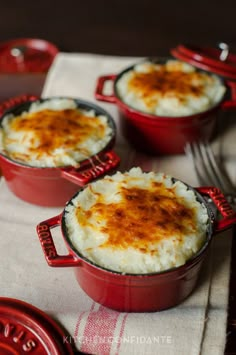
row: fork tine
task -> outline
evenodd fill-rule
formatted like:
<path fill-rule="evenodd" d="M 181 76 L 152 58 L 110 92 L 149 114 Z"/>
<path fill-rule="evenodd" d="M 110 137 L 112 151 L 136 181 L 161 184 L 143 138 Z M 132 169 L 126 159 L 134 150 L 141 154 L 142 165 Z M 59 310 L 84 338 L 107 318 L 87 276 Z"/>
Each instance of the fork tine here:
<path fill-rule="evenodd" d="M 209 177 L 209 181 L 215 186 L 219 188 L 224 191 L 224 182 L 222 177 L 221 176 L 221 172 L 214 158 L 213 153 L 207 142 L 199 142 L 198 146 L 199 146 L 200 153 L 203 161 L 205 170 Z"/>
<path fill-rule="evenodd" d="M 234 189 L 235 189 L 226 172 L 223 167 L 224 166 L 220 166 L 216 160 L 216 158 L 209 143 L 207 142 L 205 142 L 205 149 L 208 156 L 209 162 L 211 165 L 212 169 L 214 172 L 219 183 L 218 184 L 218 185 L 222 191 L 226 192 L 225 193 L 234 191 Z"/>
<path fill-rule="evenodd" d="M 194 165 L 195 170 L 200 183 L 200 184 L 205 185 L 213 185 L 219 188 L 225 195 L 229 203 L 236 206 L 236 199 L 235 188 L 226 172 L 223 167 L 219 165 L 216 159 L 209 143 L 207 142 L 195 142 L 193 143 L 188 143 L 185 149 L 186 154 L 190 157 Z"/>
<path fill-rule="evenodd" d="M 221 189 L 225 193 L 234 191 L 234 187 L 229 178 L 223 167 L 219 165 L 217 161 L 210 145 L 207 141 L 198 142 L 188 143 L 186 150 L 186 154 L 190 156 L 194 164 L 195 169 L 198 177 L 201 184 L 206 185 L 211 184 Z"/>
<path fill-rule="evenodd" d="M 193 143 L 188 143 L 185 150 L 187 155 L 191 158 L 192 163 L 193 162 L 195 170 L 197 174 L 198 179 L 201 185 L 214 185 L 215 183 L 212 178 L 212 174 L 209 173 L 208 169 L 208 165 L 206 162 L 204 151 L 200 146 L 200 143 L 191 142 Z"/>
<path fill-rule="evenodd" d="M 206 183 L 205 179 L 204 179 L 202 174 L 201 174 L 199 166 L 197 162 L 198 158 L 196 156 L 196 151 L 193 144 L 191 143 L 187 143 L 185 147 L 185 152 L 188 157 L 190 157 L 191 160 L 194 166 L 194 168 L 196 172 L 198 179 L 201 185 L 206 185 Z"/>

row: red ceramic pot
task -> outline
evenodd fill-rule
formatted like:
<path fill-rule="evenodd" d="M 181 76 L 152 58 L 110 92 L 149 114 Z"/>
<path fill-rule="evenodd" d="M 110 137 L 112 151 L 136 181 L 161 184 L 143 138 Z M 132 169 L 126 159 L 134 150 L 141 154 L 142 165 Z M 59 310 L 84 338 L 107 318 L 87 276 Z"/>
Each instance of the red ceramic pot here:
<path fill-rule="evenodd" d="M 112 117 L 105 111 L 101 108 L 91 103 L 78 99 L 74 99 L 78 107 L 87 110 L 94 110 L 96 115 L 105 115 L 108 119 L 108 123 L 112 129 L 113 133 L 110 140 L 105 148 L 97 154 L 81 162 L 79 168 L 75 168 L 71 166 L 46 168 L 34 167 L 20 163 L 11 159 L 4 154 L 0 154 L 0 166 L 4 177 L 10 190 L 18 197 L 26 201 L 37 205 L 46 206 L 63 206 L 75 193 L 81 187 L 89 182 L 98 178 L 106 173 L 113 171 L 119 165 L 120 159 L 112 149 L 115 142 L 116 128 Z M 0 109 L 0 114 L 7 108 L 6 114 L 12 113 L 14 115 L 18 115 L 27 110 L 32 102 L 32 98 L 28 100 L 20 105 L 14 105 L 26 100 L 27 96 L 22 99 L 17 98 L 4 103 Z M 41 99 L 38 101 L 43 102 L 51 98 Z M 5 114 L 0 119 L 4 120 Z"/>
<path fill-rule="evenodd" d="M 37 231 L 39 238 L 46 260 L 50 266 L 59 267 L 74 267 L 75 274 L 78 282 L 82 289 L 95 301 L 105 306 L 116 310 L 128 312 L 138 312 L 157 311 L 169 308 L 178 304 L 186 298 L 194 289 L 197 282 L 201 267 L 207 255 L 213 235 L 226 229 L 236 222 L 236 213 L 232 210 L 219 189 L 212 187 L 202 187 L 194 190 L 198 200 L 206 206 L 209 218 L 209 225 L 206 242 L 197 254 L 183 265 L 163 272 L 146 274 L 124 274 L 106 269 L 91 262 L 80 254 L 73 246 L 69 238 L 65 224 L 65 211 L 61 214 L 48 220 L 41 222 L 37 227 Z M 62 235 L 69 252 L 68 255 L 58 255 L 53 240 L 50 229 L 61 224 Z M 204 196 L 210 196 L 221 213 L 223 218 L 218 222 L 215 221 L 214 216 L 209 207 Z"/>
<path fill-rule="evenodd" d="M 116 104 L 120 115 L 121 127 L 125 137 L 133 144 L 136 149 L 152 154 L 176 154 L 183 153 L 186 143 L 196 141 L 201 139 L 208 140 L 213 136 L 216 120 L 216 114 L 221 109 L 225 109 L 236 108 L 236 83 L 228 82 L 224 81 L 224 84 L 227 88 L 226 94 L 218 104 L 205 111 L 188 116 L 176 117 L 163 117 L 139 111 L 131 107 L 122 101 L 118 94 L 117 85 L 118 80 L 128 71 L 133 70 L 134 66 L 131 66 L 117 75 L 115 74 L 102 76 L 98 78 L 95 94 L 97 100 Z M 104 86 L 107 81 L 113 81 L 113 93 L 109 95 L 104 94 Z M 167 60 L 160 59 L 154 61 L 163 65 Z M 222 83 L 223 79 L 220 76 L 216 75 Z"/>

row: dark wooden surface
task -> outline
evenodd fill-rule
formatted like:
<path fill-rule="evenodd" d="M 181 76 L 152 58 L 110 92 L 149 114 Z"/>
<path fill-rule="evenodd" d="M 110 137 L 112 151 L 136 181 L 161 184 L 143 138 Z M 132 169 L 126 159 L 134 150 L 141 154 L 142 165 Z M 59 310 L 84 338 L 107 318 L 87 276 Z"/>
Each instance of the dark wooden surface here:
<path fill-rule="evenodd" d="M 61 51 L 74 52 L 84 52 L 117 55 L 148 56 L 167 56 L 171 48 L 181 43 L 191 43 L 206 46 L 216 46 L 221 41 L 229 43 L 232 48 L 236 49 L 236 0 L 202 0 L 194 1 L 190 0 L 174 1 L 144 0 L 146 1 L 124 0 L 115 1 L 109 0 L 70 0 L 61 2 L 53 0 L 43 0 L 39 1 L 25 0 L 21 1 L 15 0 L 8 1 L 1 0 L 0 9 L 0 42 L 22 37 L 41 38 L 48 40 L 56 44 Z M 226 354 L 236 354 L 236 240 L 233 244 L 229 306 L 229 314 L 227 334 Z M 29 93 L 39 94 L 42 88 L 44 76 L 28 77 L 26 81 L 15 81 L 14 77 L 8 78 L 0 75 L 0 100 L 16 94 L 25 93 L 25 87 Z"/>
<path fill-rule="evenodd" d="M 225 355 L 236 355 L 236 225 L 233 229 L 232 255 L 231 262 L 230 288 L 229 297 L 229 310 L 228 314 L 227 331 L 227 340 L 226 344 Z"/>
<path fill-rule="evenodd" d="M 28 0 L 1 0 L 0 7 L 0 42 L 9 39 L 23 37 L 40 37 L 54 42 L 61 50 L 100 53 L 104 54 L 153 56 L 168 54 L 170 48 L 181 42 L 199 43 L 206 45 L 214 45 L 220 41 L 225 41 L 236 45 L 235 17 L 236 11 L 236 0 L 187 0 L 173 1 L 147 0 L 143 1 L 135 0 L 69 0 L 65 1 L 45 0 L 36 1 Z"/>

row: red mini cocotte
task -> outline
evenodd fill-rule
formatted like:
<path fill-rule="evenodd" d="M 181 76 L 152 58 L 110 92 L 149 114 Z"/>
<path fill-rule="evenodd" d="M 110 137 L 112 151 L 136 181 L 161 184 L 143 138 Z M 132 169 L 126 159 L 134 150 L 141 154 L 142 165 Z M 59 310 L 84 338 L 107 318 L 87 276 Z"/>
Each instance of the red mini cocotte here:
<path fill-rule="evenodd" d="M 62 214 L 49 219 L 38 224 L 37 229 L 38 236 L 48 265 L 54 267 L 73 267 L 77 281 L 82 289 L 95 301 L 109 308 L 125 312 L 139 312 L 158 311 L 172 307 L 177 305 L 190 295 L 196 285 L 203 262 L 207 257 L 213 235 L 231 227 L 236 221 L 236 215 L 219 189 L 212 187 L 202 187 L 194 189 L 189 187 L 194 193 L 198 201 L 206 207 L 209 222 L 207 232 L 206 239 L 200 250 L 183 265 L 160 272 L 155 272 L 143 274 L 131 274 L 114 271 L 100 266 L 89 260 L 80 253 L 73 245 L 69 237 L 65 222 L 65 215 L 70 212 L 65 208 Z M 68 255 L 58 255 L 50 229 L 61 225 L 61 232 L 68 251 Z M 216 221 L 210 207 L 206 201 L 205 197 L 210 197 L 223 217 L 220 221 Z M 72 200 L 66 205 L 66 207 L 73 203 Z"/>
<path fill-rule="evenodd" d="M 139 63 L 127 68 L 119 73 L 105 75 L 98 77 L 95 93 L 96 100 L 115 104 L 117 105 L 122 129 L 124 135 L 132 144 L 137 150 L 156 155 L 169 154 L 178 154 L 183 153 L 187 143 L 200 140 L 208 140 L 213 137 L 216 123 L 217 113 L 221 110 L 236 109 L 236 86 L 235 82 L 236 74 L 235 66 L 236 60 L 234 55 L 230 54 L 225 62 L 220 61 L 220 57 L 221 51 L 217 49 L 205 48 L 196 48 L 179 46 L 171 51 L 172 55 L 177 58 L 194 66 L 198 72 L 212 74 L 214 74 L 226 88 L 226 92 L 222 99 L 208 109 L 194 114 L 183 116 L 166 116 L 150 114 L 130 106 L 119 95 L 117 83 L 125 74 L 132 70 Z M 156 64 L 165 64 L 174 57 L 164 58 L 148 59 L 145 61 L 150 61 Z M 105 93 L 104 87 L 107 81 L 113 82 L 113 91 L 109 95 Z"/>
<path fill-rule="evenodd" d="M 113 150 L 115 142 L 116 130 L 115 124 L 111 116 L 101 108 L 91 103 L 78 99 L 72 99 L 78 108 L 85 110 L 93 110 L 96 115 L 103 115 L 107 117 L 107 121 L 112 133 L 109 141 L 103 149 L 95 155 L 86 160 L 81 161 L 78 168 L 72 166 L 48 167 L 34 167 L 9 158 L 6 154 L 0 153 L 0 168 L 9 188 L 15 195 L 23 200 L 37 205 L 46 206 L 63 206 L 73 195 L 76 191 L 89 182 L 98 178 L 107 173 L 112 171 L 120 164 L 120 159 Z M 51 100 L 50 98 L 35 100 L 37 98 L 25 95 L 25 96 L 14 98 L 2 104 L 0 111 L 3 115 L 1 119 L 1 125 L 6 115 L 11 114 L 15 116 L 27 111 L 31 105 L 33 101 L 44 103 Z"/>

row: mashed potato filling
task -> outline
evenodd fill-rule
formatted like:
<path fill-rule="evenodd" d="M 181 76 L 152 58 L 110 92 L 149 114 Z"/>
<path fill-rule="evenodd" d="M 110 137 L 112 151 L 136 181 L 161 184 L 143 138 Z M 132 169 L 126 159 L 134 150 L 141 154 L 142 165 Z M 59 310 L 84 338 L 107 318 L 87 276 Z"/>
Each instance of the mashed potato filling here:
<path fill-rule="evenodd" d="M 98 265 L 114 271 L 139 274 L 162 271 L 182 265 L 200 249 L 206 239 L 206 234 L 208 219 L 207 211 L 203 204 L 197 201 L 194 192 L 183 183 L 179 181 L 173 182 L 171 178 L 161 173 L 144 173 L 138 168 L 134 168 L 123 174 L 119 172 L 112 176 L 108 176 L 101 180 L 90 184 L 87 188 L 80 192 L 66 208 L 65 219 L 67 231 L 71 242 L 80 253 Z"/>
<path fill-rule="evenodd" d="M 123 101 L 134 108 L 152 114 L 162 116 L 183 116 L 190 115 L 207 110 L 215 105 L 222 99 L 226 89 L 217 76 L 201 71 L 198 71 L 191 65 L 175 60 L 170 60 L 164 65 L 148 62 L 136 65 L 133 70 L 128 71 L 118 80 L 117 85 L 118 94 Z"/>
<path fill-rule="evenodd" d="M 79 162 L 97 153 L 106 146 L 110 139 L 112 131 L 108 124 L 107 117 L 101 115 L 96 117 L 94 110 L 87 111 L 77 108 L 75 102 L 69 99 L 53 99 L 42 103 L 33 103 L 28 112 L 24 112 L 18 116 L 9 115 L 4 118 L 0 132 L 0 147 L 3 153 L 14 160 L 33 166 L 46 167 L 52 167 L 70 165 L 75 166 L 79 166 Z"/>

